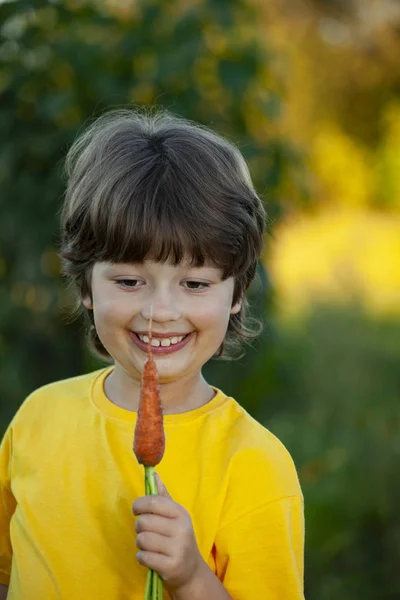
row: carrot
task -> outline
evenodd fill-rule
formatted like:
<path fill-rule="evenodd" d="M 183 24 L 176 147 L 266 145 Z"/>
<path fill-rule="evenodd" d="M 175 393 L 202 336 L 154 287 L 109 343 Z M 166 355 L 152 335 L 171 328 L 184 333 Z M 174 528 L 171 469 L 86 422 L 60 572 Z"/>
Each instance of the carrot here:
<path fill-rule="evenodd" d="M 155 467 L 162 459 L 165 449 L 165 438 L 163 424 L 163 416 L 160 393 L 157 369 L 151 351 L 151 320 L 149 329 L 148 358 L 145 364 L 141 382 L 141 389 L 137 421 L 135 429 L 134 442 L 134 451 L 137 458 L 138 462 L 146 467 Z"/>
<path fill-rule="evenodd" d="M 154 467 L 162 460 L 165 450 L 165 437 L 163 423 L 163 415 L 158 376 L 156 365 L 152 356 L 151 345 L 152 336 L 151 332 L 152 318 L 151 313 L 149 327 L 148 358 L 144 366 L 142 377 L 138 413 L 134 436 L 133 450 L 139 463 L 144 465 L 145 475 L 145 494 L 157 495 L 157 488 L 154 476 Z M 144 600 L 162 600 L 163 593 L 162 580 L 159 574 L 150 568 L 147 575 L 145 594 Z"/>

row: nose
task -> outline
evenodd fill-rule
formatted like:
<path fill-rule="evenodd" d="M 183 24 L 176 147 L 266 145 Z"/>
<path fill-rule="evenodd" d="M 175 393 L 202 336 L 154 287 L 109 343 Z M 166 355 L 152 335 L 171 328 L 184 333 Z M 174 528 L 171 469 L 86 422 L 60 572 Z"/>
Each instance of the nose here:
<path fill-rule="evenodd" d="M 153 322 L 164 323 L 171 321 L 177 321 L 181 316 L 181 312 L 178 305 L 178 301 L 173 296 L 173 295 L 165 291 L 159 291 L 151 294 L 146 300 L 141 310 L 141 315 L 144 320 L 149 321 L 151 316 Z"/>

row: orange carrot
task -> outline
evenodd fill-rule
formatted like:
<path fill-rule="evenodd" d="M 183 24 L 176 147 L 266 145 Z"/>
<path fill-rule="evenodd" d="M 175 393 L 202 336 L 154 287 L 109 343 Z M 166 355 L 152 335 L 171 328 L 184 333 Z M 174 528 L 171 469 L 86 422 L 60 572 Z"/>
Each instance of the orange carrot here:
<path fill-rule="evenodd" d="M 148 350 L 148 358 L 145 364 L 141 382 L 141 388 L 139 406 L 137 420 L 134 437 L 134 452 L 137 458 L 138 462 L 146 467 L 150 466 L 155 467 L 162 459 L 165 449 L 165 437 L 163 423 L 163 414 L 160 393 L 158 375 L 156 365 L 152 356 L 151 347 L 151 321 L 150 319 Z"/>
<path fill-rule="evenodd" d="M 151 347 L 152 334 L 151 336 L 152 315 L 151 314 L 149 327 L 148 358 L 144 366 L 141 382 L 141 387 L 137 421 L 135 429 L 133 449 L 139 463 L 144 465 L 145 475 L 145 494 L 158 495 L 154 474 L 154 468 L 162 459 L 165 449 L 165 437 L 163 423 L 163 414 L 161 402 L 158 375 L 155 363 L 152 356 Z M 162 600 L 163 594 L 162 578 L 157 572 L 148 568 L 144 600 Z"/>

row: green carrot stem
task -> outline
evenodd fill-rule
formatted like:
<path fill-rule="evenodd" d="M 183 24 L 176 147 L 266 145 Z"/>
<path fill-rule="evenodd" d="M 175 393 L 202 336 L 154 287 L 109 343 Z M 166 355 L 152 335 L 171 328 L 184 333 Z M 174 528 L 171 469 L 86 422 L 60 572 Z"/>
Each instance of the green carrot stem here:
<path fill-rule="evenodd" d="M 163 600 L 163 593 L 162 578 L 155 570 L 148 569 L 145 597 L 145 600 Z M 158 495 L 156 483 L 154 475 L 154 467 L 145 467 L 145 494 Z"/>
<path fill-rule="evenodd" d="M 152 600 L 152 581 L 153 583 L 152 570 L 148 569 L 146 583 L 144 600 Z M 149 485 L 147 477 L 145 477 L 145 495 L 151 494 L 150 493 Z"/>
<path fill-rule="evenodd" d="M 153 574 L 152 593 L 152 600 L 158 600 L 158 585 L 157 583 L 158 575 L 153 569 L 152 574 Z"/>
<path fill-rule="evenodd" d="M 158 495 L 154 474 L 154 467 L 150 466 L 151 467 L 145 467 L 145 476 L 147 480 L 150 490 L 150 494 L 154 495 Z"/>
<path fill-rule="evenodd" d="M 150 569 L 148 569 L 146 582 L 145 595 L 144 600 L 151 600 L 152 586 L 152 570 Z"/>
<path fill-rule="evenodd" d="M 163 600 L 163 589 L 162 580 L 161 576 L 157 573 L 155 573 L 156 577 L 155 581 L 155 585 L 157 590 L 157 594 L 156 599 L 159 600 Z"/>

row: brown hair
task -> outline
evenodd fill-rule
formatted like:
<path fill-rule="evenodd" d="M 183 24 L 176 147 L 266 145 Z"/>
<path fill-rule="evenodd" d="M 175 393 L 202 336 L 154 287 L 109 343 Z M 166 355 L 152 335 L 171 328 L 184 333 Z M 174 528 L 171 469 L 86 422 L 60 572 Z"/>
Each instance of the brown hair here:
<path fill-rule="evenodd" d="M 179 264 L 183 258 L 191 257 L 193 266 L 214 265 L 221 269 L 224 279 L 234 276 L 233 305 L 241 298 L 244 304 L 238 314 L 231 315 L 225 340 L 216 356 L 230 358 L 224 351 L 256 337 L 262 327 L 251 328 L 245 318 L 248 305 L 244 295 L 255 275 L 257 263 L 262 248 L 265 223 L 265 210 L 254 189 L 246 162 L 236 147 L 204 126 L 173 115 L 165 110 L 140 109 L 113 110 L 96 119 L 74 142 L 66 158 L 67 189 L 61 215 L 61 255 L 64 273 L 74 285 L 78 293 L 75 315 L 83 311 L 88 324 L 90 346 L 104 359 L 111 359 L 96 333 L 92 311 L 82 307 L 82 298 L 90 293 L 91 270 L 97 261 L 142 263 L 145 259 Z"/>

